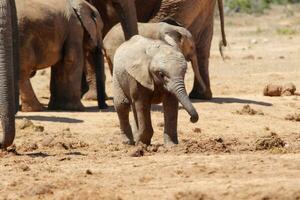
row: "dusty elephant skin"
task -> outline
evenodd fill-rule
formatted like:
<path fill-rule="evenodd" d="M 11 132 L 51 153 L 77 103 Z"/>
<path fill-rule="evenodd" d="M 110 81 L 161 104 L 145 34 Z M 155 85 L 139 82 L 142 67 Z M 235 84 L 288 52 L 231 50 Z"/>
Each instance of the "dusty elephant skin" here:
<path fill-rule="evenodd" d="M 33 71 L 45 68 L 51 65 L 51 95 L 48 109 L 71 110 L 83 110 L 84 108 L 80 100 L 81 96 L 81 78 L 84 62 L 83 54 L 84 50 L 91 50 L 102 44 L 102 34 L 101 32 L 103 24 L 100 16 L 97 10 L 88 3 L 82 0 L 53 0 L 47 1 L 29 0 L 27 1 L 17 0 L 16 3 L 18 14 L 18 22 L 20 34 L 20 81 L 19 79 L 22 107 L 22 111 L 40 111 L 44 109 L 35 95 L 29 79 Z"/>
<path fill-rule="evenodd" d="M 172 21 L 180 24 L 191 32 L 195 40 L 196 44 L 198 63 L 200 73 L 206 85 L 206 90 L 204 93 L 195 78 L 193 88 L 189 96 L 196 99 L 211 99 L 212 95 L 209 76 L 209 60 L 211 44 L 213 33 L 213 27 L 214 11 L 216 0 L 201 0 L 203 1 L 195 0 L 150 0 L 146 3 L 142 0 L 136 0 L 138 21 L 143 22 L 151 22 Z M 218 0 L 219 11 L 221 20 L 222 40 L 223 45 L 226 46 L 227 44 L 225 36 L 224 25 L 223 2 L 222 0 Z"/>
<path fill-rule="evenodd" d="M 88 0 L 91 4 L 95 6 L 101 14 L 104 23 L 103 32 L 104 37 L 108 31 L 116 24 L 120 21 L 122 25 L 123 32 L 126 39 L 127 40 L 132 36 L 138 33 L 137 26 L 137 18 L 136 13 L 135 4 L 134 0 L 103 0 L 99 1 L 95 0 Z M 88 85 L 88 92 L 83 91 L 83 98 L 87 100 L 98 100 L 98 105 L 100 109 L 106 108 L 105 99 L 107 97 L 105 91 L 105 75 L 103 69 L 97 71 L 97 69 L 91 55 L 88 55 L 86 63 L 85 76 L 87 77 L 82 79 L 87 81 L 82 83 L 84 85 Z"/>
<path fill-rule="evenodd" d="M 195 39 L 198 64 L 201 76 L 206 86 L 205 93 L 195 76 L 193 88 L 189 96 L 195 99 L 212 99 L 212 93 L 210 85 L 209 70 L 209 61 L 212 37 L 213 35 L 213 27 L 214 11 L 216 0 L 200 0 L 202 1 L 194 0 L 135 0 L 137 18 L 139 22 L 166 22 L 175 25 L 180 25 L 189 30 Z M 104 21 L 104 36 L 114 25 L 118 23 L 118 17 L 115 11 L 109 5 L 101 6 L 105 2 L 109 2 L 109 0 L 104 1 L 99 1 L 95 2 L 95 6 L 98 8 Z M 223 0 L 217 0 L 221 22 L 222 40 L 219 44 L 225 46 L 227 45 L 224 26 Z M 92 73 L 88 75 L 90 80 L 94 80 L 89 82 L 95 82 L 94 74 L 96 73 Z M 89 99 L 97 99 L 92 97 Z"/>
<path fill-rule="evenodd" d="M 13 41 L 13 36 L 17 36 L 18 31 L 15 28 L 16 18 L 15 1 L 5 1 L 0 0 L 0 30 L 1 28 L 0 37 L 1 38 L 0 45 L 0 50 L 1 54 L 0 59 L 0 114 L 1 124 L 3 131 L 3 135 L 0 140 L 0 148 L 4 149 L 12 144 L 14 140 L 15 134 L 15 114 L 16 110 L 15 101 L 15 94 L 17 94 L 15 91 L 15 80 L 17 77 L 15 72 L 18 68 L 18 60 L 16 59 L 17 55 L 16 52 L 18 44 L 18 40 Z"/>
<path fill-rule="evenodd" d="M 139 35 L 152 39 L 158 39 L 163 41 L 175 48 L 179 48 L 185 57 L 186 61 L 191 61 L 192 65 L 195 75 L 199 75 L 199 70 L 195 44 L 192 36 L 190 32 L 184 28 L 168 24 L 168 23 L 161 22 L 159 23 L 138 23 Z M 106 59 L 110 68 L 111 72 L 112 72 L 113 67 L 112 63 L 116 49 L 125 41 L 125 39 L 121 32 L 121 28 L 120 24 L 115 26 L 108 32 L 103 41 L 104 45 Z M 200 75 L 196 77 L 200 84 L 203 91 L 205 91 L 205 84 L 202 79 Z"/>
<path fill-rule="evenodd" d="M 149 39 L 141 36 L 134 36 L 129 41 L 122 44 L 118 49 L 114 57 L 113 82 L 114 105 L 119 117 L 121 131 L 125 139 L 126 143 L 132 144 L 141 142 L 147 145 L 151 144 L 151 139 L 153 135 L 150 112 L 152 104 L 163 102 L 165 123 L 164 132 L 164 138 L 165 144 L 178 144 L 177 129 L 178 107 L 178 101 L 182 104 L 191 117 L 190 120 L 194 123 L 198 121 L 198 114 L 189 99 L 186 92 L 184 82 L 184 78 L 187 68 L 187 64 L 182 53 L 161 41 Z M 133 111 L 137 133 L 135 139 L 129 122 L 129 115 L 130 105 Z"/>

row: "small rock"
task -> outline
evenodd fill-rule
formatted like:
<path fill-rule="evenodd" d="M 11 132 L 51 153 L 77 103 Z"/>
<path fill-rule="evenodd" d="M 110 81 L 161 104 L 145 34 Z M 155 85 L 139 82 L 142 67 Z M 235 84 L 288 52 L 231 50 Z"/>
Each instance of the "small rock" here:
<path fill-rule="evenodd" d="M 87 169 L 86 172 L 86 174 L 91 175 L 93 174 L 91 170 L 89 169 Z"/>
<path fill-rule="evenodd" d="M 243 59 L 247 59 L 254 60 L 255 58 L 255 56 L 253 55 L 248 55 L 241 58 Z"/>
<path fill-rule="evenodd" d="M 34 131 L 39 132 L 44 132 L 44 127 L 42 126 L 34 126 Z"/>
<path fill-rule="evenodd" d="M 40 143 L 44 146 L 49 146 L 47 147 L 51 146 L 51 144 L 54 139 L 53 137 L 47 137 Z"/>
<path fill-rule="evenodd" d="M 23 118 L 19 124 L 18 127 L 19 129 L 23 130 L 27 128 L 32 127 L 34 126 L 33 122 L 25 118 Z"/>
<path fill-rule="evenodd" d="M 201 133 L 202 132 L 200 128 L 195 128 L 194 127 L 193 132 L 197 133 Z"/>
<path fill-rule="evenodd" d="M 30 168 L 25 164 L 21 164 L 20 167 L 21 170 L 24 171 L 30 171 Z"/>
<path fill-rule="evenodd" d="M 250 43 L 253 44 L 257 44 L 259 42 L 255 39 L 251 39 Z"/>

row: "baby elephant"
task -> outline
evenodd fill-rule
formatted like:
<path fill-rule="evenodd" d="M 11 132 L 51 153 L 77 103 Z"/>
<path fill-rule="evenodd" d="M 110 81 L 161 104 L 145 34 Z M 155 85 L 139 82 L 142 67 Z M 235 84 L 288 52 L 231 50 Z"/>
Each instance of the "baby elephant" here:
<path fill-rule="evenodd" d="M 186 60 L 191 62 L 195 75 L 204 92 L 207 89 L 203 80 L 199 74 L 199 70 L 197 57 L 195 44 L 193 38 L 193 37 L 189 31 L 183 27 L 171 25 L 164 22 L 158 23 L 138 23 L 139 35 L 149 38 L 154 39 L 161 40 L 165 42 L 170 45 L 180 49 L 184 56 Z M 111 71 L 113 67 L 112 63 L 115 53 L 117 49 L 125 40 L 124 36 L 122 33 L 122 28 L 119 23 L 108 32 L 103 41 L 105 50 L 106 58 Z"/>
<path fill-rule="evenodd" d="M 178 144 L 177 129 L 178 107 L 178 101 L 182 104 L 184 108 L 191 116 L 190 121 L 194 123 L 198 121 L 198 114 L 187 95 L 184 83 L 184 78 L 187 68 L 187 63 L 182 53 L 176 49 L 162 41 L 149 39 L 142 36 L 137 35 L 121 45 L 117 50 L 114 58 L 113 79 L 113 85 L 114 105 L 119 118 L 121 131 L 124 136 L 126 143 L 132 144 L 140 142 L 149 145 L 153 134 L 150 112 L 151 108 L 151 104 L 163 103 L 165 124 L 164 133 L 164 140 L 165 144 Z M 137 134 L 134 139 L 132 131 L 129 121 L 129 114 L 130 106 L 132 106 L 137 130 Z"/>

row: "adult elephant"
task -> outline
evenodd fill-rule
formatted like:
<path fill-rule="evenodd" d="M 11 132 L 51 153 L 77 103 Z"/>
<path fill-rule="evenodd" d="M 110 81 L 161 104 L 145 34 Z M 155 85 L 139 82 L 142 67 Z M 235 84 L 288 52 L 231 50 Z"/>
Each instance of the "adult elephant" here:
<path fill-rule="evenodd" d="M 0 61 L 0 115 L 3 132 L 3 136 L 0 140 L 0 148 L 4 149 L 12 144 L 15 136 L 15 114 L 17 110 L 15 108 L 19 106 L 14 103 L 17 102 L 15 96 L 17 94 L 15 81 L 17 82 L 18 58 L 18 32 L 17 28 L 16 15 L 15 2 L 12 0 L 0 0 Z"/>
<path fill-rule="evenodd" d="M 200 73 L 206 85 L 206 92 L 202 91 L 201 87 L 195 77 L 193 88 L 189 96 L 196 99 L 212 99 L 212 93 L 210 85 L 209 72 L 209 60 L 211 44 L 213 34 L 214 14 L 214 9 L 217 1 L 219 10 L 221 22 L 222 40 L 222 45 L 226 46 L 227 44 L 225 34 L 224 25 L 223 0 L 214 0 L 148 0 L 146 4 L 144 0 L 136 0 L 136 5 L 138 21 L 145 22 L 157 22 L 164 21 L 175 24 L 178 24 L 188 29 L 192 34 L 196 43 L 198 62 Z"/>
<path fill-rule="evenodd" d="M 109 30 L 116 24 L 121 21 L 121 23 L 125 38 L 127 40 L 138 33 L 137 24 L 137 19 L 135 5 L 135 0 L 87 0 L 96 7 L 101 15 L 104 24 L 103 31 L 103 38 Z M 84 96 L 85 99 L 93 100 L 98 99 L 98 105 L 100 109 L 106 108 L 105 99 L 104 71 L 104 69 L 94 68 L 93 58 L 89 53 L 86 65 L 86 71 L 85 69 L 86 80 L 89 88 L 87 92 Z M 98 82 L 94 75 L 97 74 Z"/>
<path fill-rule="evenodd" d="M 20 89 L 22 104 L 22 111 L 40 111 L 44 109 L 42 105 L 36 97 L 30 82 L 30 77 L 34 71 L 51 66 L 51 84 L 50 88 L 51 94 L 48 108 L 54 110 L 73 110 L 80 111 L 84 109 L 81 100 L 81 78 L 84 65 L 84 51 L 94 51 L 101 48 L 102 42 L 102 31 L 103 24 L 99 13 L 92 5 L 83 0 L 49 0 L 45 1 L 35 0 L 17 0 L 16 4 L 18 12 L 18 22 L 20 34 L 20 55 L 21 59 L 20 78 Z M 101 61 L 101 55 L 97 52 L 93 58 Z"/>
<path fill-rule="evenodd" d="M 143 22 L 157 22 L 164 21 L 174 25 L 180 25 L 188 29 L 193 35 L 196 45 L 198 64 L 202 78 L 206 85 L 206 90 L 204 93 L 195 77 L 193 88 L 189 96 L 196 99 L 212 99 L 212 92 L 210 87 L 209 70 L 209 60 L 212 36 L 213 36 L 214 9 L 217 1 L 215 0 L 139 0 L 135 0 L 138 21 Z M 118 19 L 114 10 L 108 4 L 107 8 L 106 6 L 97 6 L 104 20 L 104 36 L 111 27 L 117 23 Z M 222 0 L 218 0 L 218 6 L 221 20 L 222 42 L 221 44 L 225 46 L 227 45 L 225 34 L 224 25 L 223 2 Z M 90 70 L 88 77 L 92 83 L 95 79 L 93 76 L 93 70 Z M 94 99 L 93 94 L 89 98 Z M 107 0 L 97 2 L 107 2 Z"/>

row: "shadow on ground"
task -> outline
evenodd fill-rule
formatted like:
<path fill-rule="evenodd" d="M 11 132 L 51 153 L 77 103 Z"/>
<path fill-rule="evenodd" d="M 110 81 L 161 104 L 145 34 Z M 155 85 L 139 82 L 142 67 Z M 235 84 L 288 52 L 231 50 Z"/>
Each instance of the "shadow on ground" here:
<path fill-rule="evenodd" d="M 85 122 L 82 120 L 71 118 L 63 117 L 49 116 L 32 115 L 34 116 L 18 116 L 15 118 L 20 119 L 26 118 L 30 120 L 43 121 L 53 122 L 70 123 L 81 123 Z"/>
<path fill-rule="evenodd" d="M 208 101 L 204 100 L 199 100 L 193 99 L 192 101 L 193 103 L 200 102 L 210 102 L 220 104 L 236 103 L 245 104 L 252 104 L 264 106 L 272 106 L 273 104 L 268 102 L 258 101 L 246 99 L 235 98 L 231 97 L 216 97 L 211 100 Z"/>

